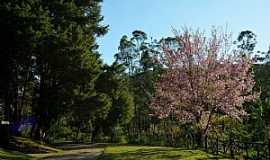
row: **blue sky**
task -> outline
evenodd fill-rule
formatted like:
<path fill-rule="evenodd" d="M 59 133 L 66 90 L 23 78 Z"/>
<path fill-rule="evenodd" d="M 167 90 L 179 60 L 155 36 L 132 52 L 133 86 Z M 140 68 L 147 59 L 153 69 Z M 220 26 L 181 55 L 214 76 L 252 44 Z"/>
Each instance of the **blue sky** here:
<path fill-rule="evenodd" d="M 142 30 L 148 34 L 148 36 L 158 39 L 162 37 L 171 36 L 172 34 L 171 28 L 181 29 L 181 27 L 186 26 L 194 28 L 199 28 L 206 31 L 210 30 L 212 26 L 228 26 L 228 28 L 233 34 L 236 37 L 241 30 L 252 30 L 257 36 L 258 43 L 256 49 L 257 50 L 266 51 L 270 43 L 270 0 L 105 0 L 102 4 L 102 14 L 104 17 L 104 24 L 108 24 L 110 29 L 108 33 L 104 37 L 100 38 L 98 42 L 100 46 L 99 50 L 105 63 L 111 63 L 113 60 L 113 55 L 116 53 L 120 38 L 124 35 L 130 35 L 133 30 Z"/>

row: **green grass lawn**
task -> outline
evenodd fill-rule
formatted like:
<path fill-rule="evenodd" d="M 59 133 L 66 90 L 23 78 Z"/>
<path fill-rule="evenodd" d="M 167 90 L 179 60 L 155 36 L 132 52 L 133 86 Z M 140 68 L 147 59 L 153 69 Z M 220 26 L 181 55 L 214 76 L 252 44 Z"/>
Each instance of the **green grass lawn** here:
<path fill-rule="evenodd" d="M 33 141 L 29 139 L 17 137 L 16 139 L 17 145 L 33 150 L 42 151 L 37 154 L 24 154 L 20 152 L 4 150 L 0 148 L 0 159 L 17 160 L 41 159 L 45 157 L 80 156 L 95 153 L 100 153 L 104 150 L 104 154 L 98 157 L 98 160 L 194 160 L 221 159 L 225 159 L 224 157 L 212 155 L 200 150 L 188 150 L 179 148 L 165 147 L 144 146 L 126 145 L 105 145 L 107 146 L 102 145 L 102 147 L 98 146 L 92 146 L 78 145 L 82 148 L 73 148 L 66 150 L 57 149 L 51 146 L 44 145 L 39 143 L 40 142 Z M 23 149 L 24 151 L 28 149 Z M 44 151 L 49 151 L 45 153 Z"/>
<path fill-rule="evenodd" d="M 178 148 L 164 147 L 157 147 L 141 146 L 119 145 L 115 145 L 117 146 L 112 146 L 106 147 L 104 151 L 104 155 L 100 156 L 97 160 L 188 160 L 219 159 L 225 159 L 220 156 L 216 156 L 212 155 L 200 150 L 187 150 Z"/>
<path fill-rule="evenodd" d="M 11 140 L 13 150 L 17 150 L 16 151 L 6 150 L 0 148 L 0 159 L 15 160 L 29 160 L 35 158 L 31 156 L 30 153 L 61 153 L 62 151 L 61 149 L 57 149 L 53 147 L 43 144 L 40 142 L 32 140 L 33 139 L 18 137 L 13 137 L 12 142 Z M 29 154 L 24 154 L 27 153 Z"/>
<path fill-rule="evenodd" d="M 11 151 L 1 150 L 0 148 L 0 159 L 15 160 L 29 160 L 33 157 L 31 157 L 25 154 L 20 153 L 20 152 Z"/>

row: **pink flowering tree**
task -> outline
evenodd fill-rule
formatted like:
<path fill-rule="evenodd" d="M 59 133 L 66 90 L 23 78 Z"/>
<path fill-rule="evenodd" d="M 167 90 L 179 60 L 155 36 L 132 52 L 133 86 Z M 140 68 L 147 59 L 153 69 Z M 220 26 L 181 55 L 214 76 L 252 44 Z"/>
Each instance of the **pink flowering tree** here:
<path fill-rule="evenodd" d="M 201 129 L 203 134 L 206 134 L 211 125 L 213 115 L 226 115 L 239 120 L 246 114 L 242 104 L 246 101 L 250 101 L 254 100 L 258 97 L 257 93 L 252 92 L 254 84 L 252 68 L 252 61 L 249 56 L 235 49 L 229 49 L 229 36 L 225 34 L 221 34 L 215 30 L 212 31 L 210 38 L 206 38 L 200 31 L 193 32 L 187 29 L 182 32 L 175 31 L 176 38 L 179 48 L 175 49 L 163 47 L 164 55 L 158 60 L 165 67 L 165 72 L 155 84 L 155 95 L 150 106 L 153 110 L 153 114 L 161 118 L 165 118 L 169 116 L 173 116 L 178 120 L 184 123 L 200 123 L 203 119 L 205 122 Z"/>

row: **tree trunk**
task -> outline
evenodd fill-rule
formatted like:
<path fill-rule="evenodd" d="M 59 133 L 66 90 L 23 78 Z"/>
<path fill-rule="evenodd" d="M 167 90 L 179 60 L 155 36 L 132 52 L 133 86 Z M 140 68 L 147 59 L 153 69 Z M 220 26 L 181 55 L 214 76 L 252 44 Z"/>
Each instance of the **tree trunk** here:
<path fill-rule="evenodd" d="M 98 127 L 94 127 L 94 129 L 92 133 L 91 142 L 94 143 L 95 143 L 95 139 L 98 133 L 99 128 Z"/>
<path fill-rule="evenodd" d="M 78 143 L 79 142 L 79 138 L 78 138 L 80 130 L 80 124 L 78 128 L 77 126 L 76 137 L 76 142 Z"/>
<path fill-rule="evenodd" d="M 0 124 L 0 146 L 4 148 L 8 148 L 9 146 L 9 139 L 10 141 L 9 133 L 8 131 L 9 127 L 8 125 L 4 125 Z"/>
<path fill-rule="evenodd" d="M 210 126 L 213 114 L 214 109 L 212 109 L 209 114 L 206 126 L 203 130 L 201 134 L 201 148 L 203 143 L 207 138 L 205 137 L 208 137 L 208 133 L 207 133 Z"/>

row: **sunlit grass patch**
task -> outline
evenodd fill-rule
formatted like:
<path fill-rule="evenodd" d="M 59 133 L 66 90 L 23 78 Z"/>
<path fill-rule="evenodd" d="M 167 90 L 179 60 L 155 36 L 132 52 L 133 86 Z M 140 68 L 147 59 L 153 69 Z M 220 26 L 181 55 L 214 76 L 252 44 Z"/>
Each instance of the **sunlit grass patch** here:
<path fill-rule="evenodd" d="M 105 148 L 104 153 L 102 156 L 100 156 L 98 160 L 171 160 L 169 159 L 176 160 L 183 160 L 181 159 L 189 160 L 210 159 L 224 159 L 223 157 L 219 156 L 212 155 L 200 150 L 187 150 L 179 148 L 165 147 L 160 147 L 140 146 L 136 146 L 120 145 L 118 146 L 110 146 Z"/>

